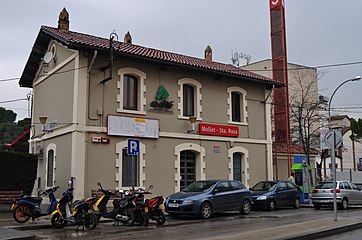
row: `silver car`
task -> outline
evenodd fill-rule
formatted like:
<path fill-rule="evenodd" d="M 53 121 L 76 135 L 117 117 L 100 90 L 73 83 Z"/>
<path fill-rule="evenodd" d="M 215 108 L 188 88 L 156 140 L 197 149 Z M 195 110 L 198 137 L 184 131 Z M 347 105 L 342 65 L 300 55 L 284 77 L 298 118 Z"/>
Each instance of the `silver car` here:
<path fill-rule="evenodd" d="M 343 180 L 345 181 L 336 181 L 336 198 L 338 207 L 342 209 L 347 209 L 349 205 L 362 205 L 362 191 L 353 183 L 349 181 Z M 333 206 L 333 184 L 332 180 L 327 182 L 322 182 L 316 185 L 312 193 L 312 198 L 311 198 L 313 205 L 315 209 L 319 209 L 323 206 Z"/>

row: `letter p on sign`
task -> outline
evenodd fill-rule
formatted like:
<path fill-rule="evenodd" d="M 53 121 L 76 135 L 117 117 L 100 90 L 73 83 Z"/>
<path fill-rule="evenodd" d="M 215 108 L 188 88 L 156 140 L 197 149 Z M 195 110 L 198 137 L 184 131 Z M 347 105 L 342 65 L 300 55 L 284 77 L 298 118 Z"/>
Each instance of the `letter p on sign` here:
<path fill-rule="evenodd" d="M 134 139 L 127 139 L 127 154 L 130 155 L 139 155 L 140 153 L 140 140 Z"/>

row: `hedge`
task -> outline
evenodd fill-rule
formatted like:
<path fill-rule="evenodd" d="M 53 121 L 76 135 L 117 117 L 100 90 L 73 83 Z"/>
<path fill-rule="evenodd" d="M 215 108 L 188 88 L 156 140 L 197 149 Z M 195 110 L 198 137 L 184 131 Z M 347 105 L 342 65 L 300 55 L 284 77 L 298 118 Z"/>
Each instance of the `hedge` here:
<path fill-rule="evenodd" d="M 37 166 L 38 160 L 36 155 L 34 155 L 18 152 L 4 151 L 0 151 L 0 191 L 23 190 L 24 194 L 28 195 L 32 192 L 36 178 L 37 170 Z"/>

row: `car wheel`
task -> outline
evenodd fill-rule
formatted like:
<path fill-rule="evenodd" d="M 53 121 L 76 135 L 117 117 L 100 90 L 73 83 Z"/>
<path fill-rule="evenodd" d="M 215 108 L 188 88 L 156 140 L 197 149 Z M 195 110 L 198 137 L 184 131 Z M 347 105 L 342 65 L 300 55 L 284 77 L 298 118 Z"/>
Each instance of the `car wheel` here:
<path fill-rule="evenodd" d="M 212 212 L 212 208 L 210 203 L 206 202 L 205 202 L 201 205 L 200 210 L 200 214 L 199 214 L 202 219 L 207 219 L 211 217 Z"/>
<path fill-rule="evenodd" d="M 314 204 L 314 208 L 317 210 L 320 210 L 321 209 L 321 205 L 317 204 Z"/>
<path fill-rule="evenodd" d="M 297 199 L 296 197 L 295 202 L 293 206 L 293 208 L 298 209 L 299 209 L 300 205 L 300 201 L 298 197 Z"/>
<path fill-rule="evenodd" d="M 276 204 L 275 200 L 271 199 L 269 202 L 268 209 L 271 211 L 275 210 L 276 206 Z"/>
<path fill-rule="evenodd" d="M 250 213 L 251 208 L 251 204 L 250 200 L 244 200 L 242 204 L 242 208 L 241 208 L 240 212 L 242 215 L 246 215 Z"/>
<path fill-rule="evenodd" d="M 341 209 L 346 210 L 348 207 L 348 200 L 345 198 L 343 198 L 341 205 Z"/>

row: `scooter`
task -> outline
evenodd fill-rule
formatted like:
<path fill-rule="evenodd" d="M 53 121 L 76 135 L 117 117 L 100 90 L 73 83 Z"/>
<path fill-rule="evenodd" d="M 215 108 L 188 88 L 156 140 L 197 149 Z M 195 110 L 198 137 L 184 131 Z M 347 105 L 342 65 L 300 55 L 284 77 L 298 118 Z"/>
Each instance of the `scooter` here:
<path fill-rule="evenodd" d="M 154 220 L 159 225 L 163 225 L 166 221 L 166 217 L 164 213 L 164 200 L 163 196 L 157 196 L 150 199 L 146 199 L 145 203 L 147 208 L 148 208 L 148 218 Z"/>
<path fill-rule="evenodd" d="M 139 209 L 138 212 L 138 216 L 136 213 L 136 218 L 139 221 L 140 225 L 147 225 L 149 221 L 149 219 L 156 221 L 157 225 L 163 225 L 166 221 L 166 217 L 164 213 L 164 200 L 163 196 L 157 196 L 150 199 L 148 199 L 144 200 L 144 194 L 152 194 L 152 193 L 148 191 L 154 187 L 155 186 L 151 185 L 150 186 L 147 190 L 142 189 L 138 189 L 135 193 L 137 197 L 136 207 L 138 203 L 141 207 L 140 211 Z M 146 213 L 146 217 L 142 215 Z M 147 221 L 147 223 L 143 224 L 145 221 Z M 137 206 L 136 209 L 137 211 Z"/>
<path fill-rule="evenodd" d="M 96 202 L 93 206 L 93 208 L 96 214 L 98 219 L 103 218 L 113 219 L 115 221 L 113 226 L 119 225 L 120 222 L 124 225 L 129 226 L 135 222 L 136 218 L 134 213 L 135 203 L 133 202 L 134 196 L 130 195 L 126 196 L 123 196 L 123 191 L 119 191 L 122 194 L 121 199 L 114 199 L 112 203 L 113 207 L 112 211 L 108 212 L 107 208 L 107 204 L 109 200 L 112 195 L 116 195 L 116 193 L 108 189 L 103 189 L 103 188 L 100 182 L 96 182 L 100 189 L 99 189 L 103 194 Z"/>
<path fill-rule="evenodd" d="M 60 187 L 58 186 L 47 189 L 46 191 L 40 190 L 40 197 L 28 196 L 24 196 L 13 204 L 11 208 L 13 211 L 13 217 L 15 221 L 19 223 L 23 223 L 27 222 L 31 217 L 33 222 L 35 222 L 35 219 L 44 216 L 49 215 L 56 209 L 57 200 L 54 194 L 54 192 Z M 42 213 L 40 206 L 43 199 L 42 195 L 43 196 L 49 196 L 49 203 L 48 207 L 46 211 Z"/>
<path fill-rule="evenodd" d="M 89 198 L 85 200 L 79 200 L 74 202 L 73 207 L 71 203 L 73 199 L 73 192 L 74 188 L 71 186 L 73 182 L 69 181 L 69 187 L 63 194 L 57 205 L 55 210 L 52 214 L 51 223 L 54 226 L 59 229 L 65 227 L 69 223 L 73 224 L 78 225 L 76 229 L 77 231 L 80 226 L 87 228 L 89 230 L 93 230 L 97 225 L 98 221 L 96 216 L 93 211 L 91 213 L 92 205 L 98 200 L 94 197 Z M 73 212 L 70 210 L 73 209 Z"/>

